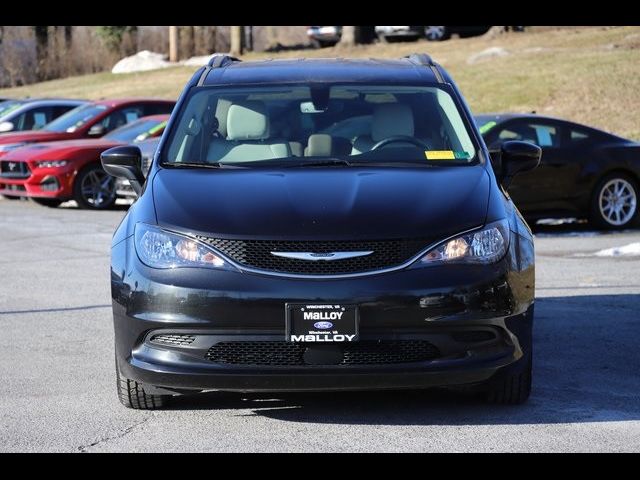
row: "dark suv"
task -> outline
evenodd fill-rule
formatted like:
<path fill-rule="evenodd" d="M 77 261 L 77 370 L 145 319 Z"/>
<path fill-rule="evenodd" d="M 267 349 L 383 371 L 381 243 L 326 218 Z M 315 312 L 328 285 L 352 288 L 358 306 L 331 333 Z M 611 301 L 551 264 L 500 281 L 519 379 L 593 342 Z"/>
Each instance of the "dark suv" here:
<path fill-rule="evenodd" d="M 502 187 L 519 171 L 534 168 L 539 161 L 540 147 L 524 142 L 506 142 L 502 148 L 502 171 L 494 175 L 485 145 L 466 104 L 448 73 L 424 54 L 395 60 L 280 60 L 245 62 L 217 55 L 188 82 L 164 133 L 145 181 L 137 146 L 120 146 L 102 153 L 103 167 L 113 175 L 128 179 L 139 196 L 113 236 L 111 273 L 118 389 L 121 403 L 134 408 L 157 408 L 175 395 L 212 390 L 243 391 L 290 391 L 423 388 L 435 386 L 464 387 L 498 403 L 520 403 L 528 398 L 531 384 L 534 295 L 533 235 Z"/>

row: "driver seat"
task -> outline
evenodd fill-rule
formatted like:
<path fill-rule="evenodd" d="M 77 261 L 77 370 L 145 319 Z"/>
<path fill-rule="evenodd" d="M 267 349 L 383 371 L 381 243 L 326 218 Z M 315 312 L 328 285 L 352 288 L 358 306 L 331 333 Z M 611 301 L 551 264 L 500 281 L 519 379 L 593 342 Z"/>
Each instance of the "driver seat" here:
<path fill-rule="evenodd" d="M 354 139 L 351 155 L 355 155 L 370 151 L 375 144 L 384 139 L 396 136 L 414 136 L 414 119 L 412 110 L 409 105 L 397 103 L 380 104 L 374 110 L 371 127 L 371 135 L 360 135 Z"/>

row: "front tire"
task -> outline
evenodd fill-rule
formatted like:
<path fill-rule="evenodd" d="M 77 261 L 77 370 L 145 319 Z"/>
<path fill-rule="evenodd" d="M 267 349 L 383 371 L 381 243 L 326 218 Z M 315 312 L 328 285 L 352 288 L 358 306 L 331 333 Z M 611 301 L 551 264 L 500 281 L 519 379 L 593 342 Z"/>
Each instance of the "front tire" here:
<path fill-rule="evenodd" d="M 53 198 L 44 198 L 32 197 L 31 199 L 37 204 L 51 208 L 55 208 L 59 206 L 62 202 L 61 200 Z"/>
<path fill-rule="evenodd" d="M 160 395 L 150 394 L 146 392 L 143 385 L 133 380 L 122 377 L 116 366 L 117 384 L 117 391 L 120 402 L 128 408 L 146 410 L 152 410 L 161 408 L 167 405 L 170 395 Z"/>
<path fill-rule="evenodd" d="M 77 176 L 74 183 L 73 192 L 74 199 L 80 208 L 85 209 L 103 210 L 111 208 L 116 203 L 116 197 L 115 178 L 111 176 L 98 164 L 92 164 L 80 171 Z"/>
<path fill-rule="evenodd" d="M 590 221 L 599 227 L 606 229 L 622 229 L 637 225 L 640 218 L 638 210 L 638 201 L 640 190 L 635 179 L 621 172 L 608 175 L 599 181 L 594 190 L 592 198 Z"/>
<path fill-rule="evenodd" d="M 486 402 L 492 404 L 517 405 L 525 403 L 528 399 L 531 393 L 532 375 L 532 356 L 530 352 L 524 367 L 520 372 L 506 376 L 505 378 L 489 387 L 485 394 L 485 398 Z"/>

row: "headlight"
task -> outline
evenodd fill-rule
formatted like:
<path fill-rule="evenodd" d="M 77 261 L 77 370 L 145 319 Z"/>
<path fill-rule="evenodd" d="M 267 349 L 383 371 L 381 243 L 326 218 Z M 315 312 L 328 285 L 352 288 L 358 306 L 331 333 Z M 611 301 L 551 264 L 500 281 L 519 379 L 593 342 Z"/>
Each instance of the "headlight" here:
<path fill-rule="evenodd" d="M 22 143 L 18 143 L 4 144 L 0 145 L 0 152 L 5 152 L 10 151 L 25 145 L 28 143 L 26 142 L 20 142 Z"/>
<path fill-rule="evenodd" d="M 39 161 L 35 162 L 37 167 L 40 168 L 54 168 L 66 166 L 68 162 L 65 160 L 59 160 L 57 161 Z"/>
<path fill-rule="evenodd" d="M 135 246 L 138 256 L 143 263 L 150 267 L 164 269 L 182 267 L 204 267 L 229 270 L 234 269 L 215 252 L 207 246 L 191 238 L 142 223 L 137 223 L 135 229 Z"/>
<path fill-rule="evenodd" d="M 438 263 L 472 263 L 487 264 L 496 262 L 504 256 L 508 247 L 509 229 L 507 220 L 503 220 L 488 225 L 481 230 L 460 236 L 446 241 L 427 252 L 414 266 L 428 265 Z"/>

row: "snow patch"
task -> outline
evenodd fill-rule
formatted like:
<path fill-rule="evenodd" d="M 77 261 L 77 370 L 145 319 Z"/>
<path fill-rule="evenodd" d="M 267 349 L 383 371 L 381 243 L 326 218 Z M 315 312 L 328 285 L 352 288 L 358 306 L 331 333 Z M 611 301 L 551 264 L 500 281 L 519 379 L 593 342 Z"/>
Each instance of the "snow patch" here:
<path fill-rule="evenodd" d="M 640 242 L 637 242 L 619 247 L 615 247 L 598 251 L 593 254 L 594 256 L 603 257 L 633 256 L 640 256 Z"/>
<path fill-rule="evenodd" d="M 194 66 L 198 67 L 202 66 L 206 66 L 208 63 L 216 54 L 200 56 L 195 56 L 188 59 L 182 63 L 186 66 Z"/>
<path fill-rule="evenodd" d="M 112 73 L 117 74 L 152 70 L 170 67 L 176 64 L 166 61 L 166 55 L 153 52 L 147 50 L 143 50 L 131 56 L 120 59 L 112 69 Z"/>
<path fill-rule="evenodd" d="M 490 47 L 478 53 L 472 55 L 468 57 L 467 62 L 469 64 L 473 64 L 477 63 L 481 61 L 488 60 L 495 58 L 508 56 L 510 54 L 505 48 L 501 47 Z"/>

